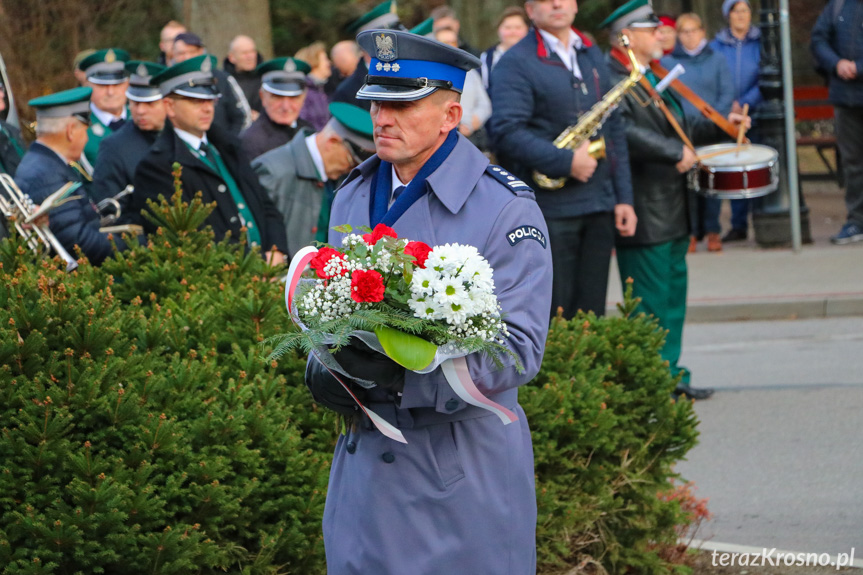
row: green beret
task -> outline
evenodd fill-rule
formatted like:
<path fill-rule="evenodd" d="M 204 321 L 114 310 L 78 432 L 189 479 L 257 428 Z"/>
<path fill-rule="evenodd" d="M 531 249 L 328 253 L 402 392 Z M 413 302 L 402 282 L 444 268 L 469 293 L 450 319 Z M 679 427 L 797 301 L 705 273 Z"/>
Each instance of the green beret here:
<path fill-rule="evenodd" d="M 88 82 L 99 85 L 111 85 L 120 84 L 128 80 L 128 75 L 125 69 L 125 64 L 130 58 L 129 54 L 124 50 L 116 48 L 111 48 L 97 51 L 83 59 L 78 67 L 85 72 Z"/>
<path fill-rule="evenodd" d="M 345 31 L 351 34 L 357 34 L 363 31 L 371 29 L 386 29 L 397 28 L 401 26 L 397 13 L 397 6 L 395 0 L 389 0 L 380 4 L 347 26 Z"/>
<path fill-rule="evenodd" d="M 173 93 L 190 98 L 205 99 L 215 99 L 220 96 L 212 72 L 216 68 L 217 62 L 215 57 L 209 54 L 204 54 L 189 59 L 168 68 L 151 79 L 151 84 L 158 87 L 163 97 Z"/>
<path fill-rule="evenodd" d="M 79 115 L 89 119 L 90 109 L 90 99 L 93 89 L 89 87 L 79 87 L 32 99 L 27 104 L 36 109 L 37 119 L 44 118 L 59 118 Z"/>
<path fill-rule="evenodd" d="M 304 92 L 306 87 L 306 76 L 311 70 L 309 64 L 304 61 L 295 58 L 281 57 L 264 62 L 257 66 L 255 72 L 261 76 L 262 88 L 266 91 L 279 96 L 298 96 Z"/>

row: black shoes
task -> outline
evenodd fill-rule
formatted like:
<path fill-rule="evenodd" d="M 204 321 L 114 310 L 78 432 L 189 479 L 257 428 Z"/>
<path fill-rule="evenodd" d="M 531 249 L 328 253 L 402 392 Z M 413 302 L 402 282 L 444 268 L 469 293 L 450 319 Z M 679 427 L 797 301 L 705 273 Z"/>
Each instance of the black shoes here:
<path fill-rule="evenodd" d="M 748 239 L 748 230 L 744 229 L 737 228 L 733 228 L 724 235 L 721 240 L 723 243 L 725 242 L 744 241 Z"/>
<path fill-rule="evenodd" d="M 708 399 L 713 395 L 715 390 L 712 388 L 694 388 L 687 385 L 681 385 L 676 388 L 672 396 L 676 399 L 683 397 L 693 400 L 704 400 Z"/>

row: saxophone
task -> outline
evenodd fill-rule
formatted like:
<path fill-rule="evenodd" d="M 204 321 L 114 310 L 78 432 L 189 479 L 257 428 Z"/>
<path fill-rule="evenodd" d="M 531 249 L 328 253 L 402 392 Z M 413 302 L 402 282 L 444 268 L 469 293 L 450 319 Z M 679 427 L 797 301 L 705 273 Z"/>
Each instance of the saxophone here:
<path fill-rule="evenodd" d="M 640 80 L 642 76 L 640 65 L 629 47 L 629 39 L 621 34 L 620 40 L 631 62 L 632 68 L 630 75 L 615 86 L 598 102 L 592 106 L 590 110 L 579 118 L 577 124 L 568 127 L 554 140 L 553 145 L 559 149 L 575 150 L 584 142 L 595 136 L 605 121 L 621 102 L 623 98 Z M 541 188 L 551 190 L 561 189 L 567 178 L 551 178 L 534 170 L 533 177 Z M 589 143 L 588 150 L 589 154 L 596 159 L 602 159 L 606 157 L 606 147 L 604 138 L 600 138 Z"/>

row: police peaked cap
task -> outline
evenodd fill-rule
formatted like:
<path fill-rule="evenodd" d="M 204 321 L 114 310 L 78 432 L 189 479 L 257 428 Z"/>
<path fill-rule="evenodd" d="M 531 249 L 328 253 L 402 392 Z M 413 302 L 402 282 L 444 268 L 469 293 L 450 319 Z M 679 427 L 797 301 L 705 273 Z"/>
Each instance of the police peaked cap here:
<path fill-rule="evenodd" d="M 172 93 L 189 98 L 200 99 L 217 99 L 220 95 L 212 72 L 216 67 L 217 59 L 209 54 L 203 54 L 189 59 L 168 68 L 151 79 L 151 84 L 158 86 L 162 96 L 167 96 Z"/>
<path fill-rule="evenodd" d="M 131 58 L 125 50 L 113 48 L 96 51 L 83 59 L 79 64 L 79 68 L 84 71 L 89 82 L 99 85 L 116 85 L 127 81 L 129 77 L 125 69 L 125 63 Z"/>
<path fill-rule="evenodd" d="M 467 72 L 480 66 L 480 60 L 468 52 L 455 48 L 432 39 L 405 31 L 387 30 L 368 30 L 357 35 L 357 42 L 372 57 L 365 83 L 358 92 L 356 98 L 362 100 L 409 101 L 421 99 L 441 88 L 462 93 Z"/>
<path fill-rule="evenodd" d="M 125 66 L 126 70 L 130 75 L 130 85 L 125 94 L 129 100 L 136 102 L 151 102 L 156 101 L 162 98 L 158 85 L 151 85 L 151 78 L 166 70 L 165 66 L 154 62 L 134 61 L 128 61 Z"/>

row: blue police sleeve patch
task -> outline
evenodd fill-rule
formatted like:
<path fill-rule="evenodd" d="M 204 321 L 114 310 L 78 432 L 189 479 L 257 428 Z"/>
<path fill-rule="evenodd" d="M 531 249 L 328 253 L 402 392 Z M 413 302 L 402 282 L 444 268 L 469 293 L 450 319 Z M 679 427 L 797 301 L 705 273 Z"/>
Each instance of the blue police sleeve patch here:
<path fill-rule="evenodd" d="M 496 165 L 490 164 L 485 171 L 496 180 L 501 183 L 512 191 L 527 190 L 532 191 L 532 188 L 527 184 L 501 167 Z"/>
<path fill-rule="evenodd" d="M 547 246 L 547 241 L 542 231 L 534 226 L 528 225 L 522 225 L 508 232 L 506 235 L 507 240 L 511 246 L 515 246 L 522 241 L 528 239 L 534 240 L 540 243 L 545 250 Z"/>

